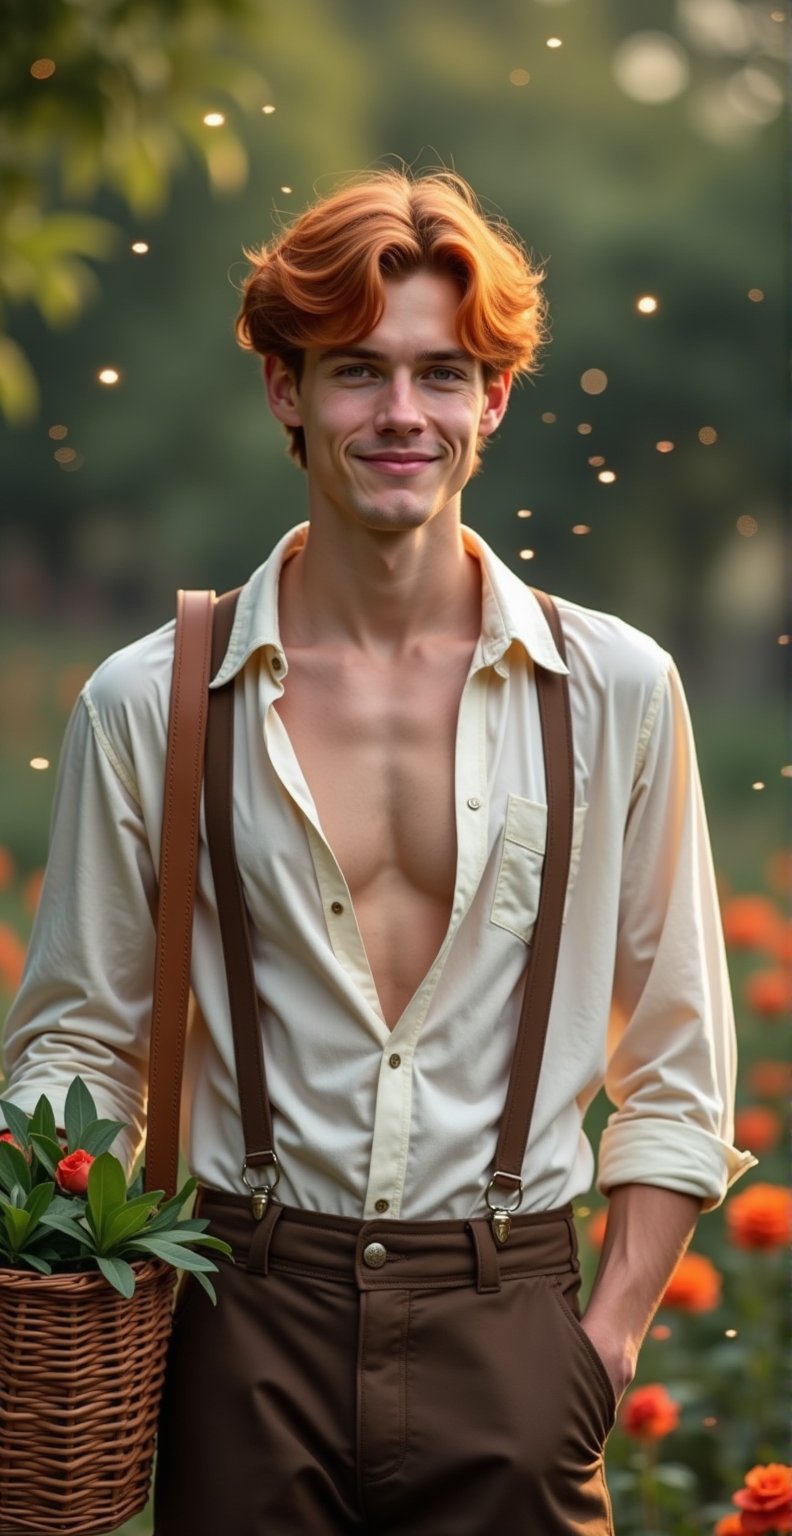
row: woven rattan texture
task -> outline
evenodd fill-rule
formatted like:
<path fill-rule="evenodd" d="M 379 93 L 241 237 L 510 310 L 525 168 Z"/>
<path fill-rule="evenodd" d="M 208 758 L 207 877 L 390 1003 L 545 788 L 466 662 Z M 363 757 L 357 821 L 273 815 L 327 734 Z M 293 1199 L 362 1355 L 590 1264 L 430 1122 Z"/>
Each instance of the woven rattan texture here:
<path fill-rule="evenodd" d="M 138 1513 L 147 1503 L 171 1317 L 175 1270 L 156 1261 L 137 1263 L 135 1296 L 125 1301 L 97 1270 L 49 1277 L 0 1268 L 0 1536 L 102 1536 Z"/>

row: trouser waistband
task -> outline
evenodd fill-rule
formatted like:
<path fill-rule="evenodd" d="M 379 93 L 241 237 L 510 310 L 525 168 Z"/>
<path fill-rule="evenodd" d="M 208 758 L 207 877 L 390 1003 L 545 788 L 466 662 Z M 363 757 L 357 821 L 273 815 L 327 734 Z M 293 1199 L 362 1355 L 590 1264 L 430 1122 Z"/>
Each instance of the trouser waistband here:
<path fill-rule="evenodd" d="M 387 1288 L 420 1289 L 475 1285 L 479 1291 L 499 1290 L 501 1281 L 515 1276 L 561 1274 L 577 1270 L 577 1245 L 571 1204 L 541 1213 L 514 1216 L 506 1244 L 497 1244 L 489 1219 L 413 1221 L 373 1219 L 365 1221 L 296 1209 L 272 1199 L 262 1220 L 253 1219 L 249 1198 L 200 1185 L 195 1210 L 211 1223 L 210 1230 L 230 1243 L 235 1260 L 253 1273 L 266 1274 L 268 1269 L 354 1285 L 363 1291 Z"/>

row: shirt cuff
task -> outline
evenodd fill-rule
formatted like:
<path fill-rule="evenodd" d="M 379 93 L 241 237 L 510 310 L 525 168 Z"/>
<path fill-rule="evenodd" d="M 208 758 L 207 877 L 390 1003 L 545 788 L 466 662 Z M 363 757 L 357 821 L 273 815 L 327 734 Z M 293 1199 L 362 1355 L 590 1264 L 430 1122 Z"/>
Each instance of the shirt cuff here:
<path fill-rule="evenodd" d="M 637 1118 L 608 1125 L 602 1135 L 599 1148 L 597 1190 L 606 1196 L 614 1186 L 629 1183 L 645 1183 L 700 1197 L 703 1201 L 702 1211 L 712 1210 L 721 1204 L 729 1187 L 750 1168 L 756 1166 L 758 1160 L 749 1152 L 742 1152 L 705 1129 L 677 1121 Z"/>

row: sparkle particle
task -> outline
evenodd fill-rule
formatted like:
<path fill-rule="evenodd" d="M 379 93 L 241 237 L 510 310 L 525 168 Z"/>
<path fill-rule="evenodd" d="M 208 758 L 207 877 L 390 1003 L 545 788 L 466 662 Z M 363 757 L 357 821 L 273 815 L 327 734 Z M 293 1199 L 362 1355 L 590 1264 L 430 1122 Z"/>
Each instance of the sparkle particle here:
<path fill-rule="evenodd" d="M 597 395 L 603 392 L 608 387 L 608 376 L 602 369 L 592 368 L 583 372 L 580 379 L 580 386 L 586 394 Z"/>

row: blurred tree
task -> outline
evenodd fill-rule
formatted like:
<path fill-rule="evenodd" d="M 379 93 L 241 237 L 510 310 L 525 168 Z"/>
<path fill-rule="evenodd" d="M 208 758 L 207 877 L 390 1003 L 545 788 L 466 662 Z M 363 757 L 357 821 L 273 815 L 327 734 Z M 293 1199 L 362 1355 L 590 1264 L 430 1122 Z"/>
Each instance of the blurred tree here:
<path fill-rule="evenodd" d="M 266 99 L 266 79 L 247 53 L 254 30 L 257 51 L 262 43 L 260 12 L 253 0 L 172 0 L 155 6 L 145 0 L 63 0 L 6 0 L 0 19 L 0 325 L 9 305 L 32 301 L 51 327 L 67 326 L 78 317 L 99 286 L 87 258 L 107 258 L 118 248 L 119 231 L 107 220 L 86 213 L 53 209 L 56 199 L 88 203 L 103 186 L 113 189 L 136 214 L 149 214 L 163 208 L 173 176 L 193 151 L 204 160 L 212 188 L 228 194 L 246 181 L 248 160 L 243 138 L 228 125 L 220 137 L 206 132 L 205 115 L 227 97 L 244 112 L 254 112 Z M 40 401 L 36 375 L 20 343 L 0 332 L 0 408 L 12 424 L 31 420 Z"/>

